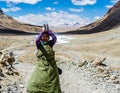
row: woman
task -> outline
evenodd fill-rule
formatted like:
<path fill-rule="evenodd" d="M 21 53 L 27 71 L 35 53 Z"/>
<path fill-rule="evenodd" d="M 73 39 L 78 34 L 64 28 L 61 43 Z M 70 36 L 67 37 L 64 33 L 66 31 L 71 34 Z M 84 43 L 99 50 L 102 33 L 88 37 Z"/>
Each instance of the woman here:
<path fill-rule="evenodd" d="M 57 38 L 56 37 L 52 32 L 53 31 L 47 30 L 45 28 L 45 30 L 41 32 L 36 40 L 36 44 L 38 51 L 37 56 L 38 60 L 36 66 L 36 68 L 31 77 L 28 83 L 27 90 L 28 92 L 33 93 L 61 93 L 61 91 L 59 81 L 58 69 L 56 65 L 54 52 L 53 50 L 53 46 L 55 43 Z M 52 37 L 52 40 L 49 40 L 50 36 Z"/>

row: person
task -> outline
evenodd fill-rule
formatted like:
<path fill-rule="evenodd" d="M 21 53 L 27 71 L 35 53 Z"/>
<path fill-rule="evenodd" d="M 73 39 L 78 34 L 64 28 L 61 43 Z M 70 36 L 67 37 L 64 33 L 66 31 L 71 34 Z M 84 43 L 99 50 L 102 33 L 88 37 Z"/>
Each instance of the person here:
<path fill-rule="evenodd" d="M 53 46 L 55 45 L 57 39 L 53 32 L 50 30 L 45 30 L 41 32 L 40 33 L 37 38 L 36 40 L 36 44 L 38 51 L 37 55 L 38 61 L 37 60 L 36 68 L 31 77 L 29 81 L 28 82 L 27 91 L 30 93 L 61 93 L 61 90 L 59 81 L 59 77 L 58 70 L 55 59 L 55 54 L 53 50 Z M 50 39 L 51 36 L 52 38 L 52 40 L 48 40 Z"/>

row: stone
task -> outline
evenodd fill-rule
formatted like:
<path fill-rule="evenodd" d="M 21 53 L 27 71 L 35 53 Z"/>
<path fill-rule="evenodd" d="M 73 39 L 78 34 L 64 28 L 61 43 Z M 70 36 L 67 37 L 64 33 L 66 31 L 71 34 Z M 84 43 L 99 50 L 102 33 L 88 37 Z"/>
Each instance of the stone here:
<path fill-rule="evenodd" d="M 13 65 L 12 65 L 15 61 L 15 59 L 13 55 L 13 52 L 10 52 L 8 55 L 8 56 L 7 60 L 6 60 L 9 65 L 13 68 Z"/>
<path fill-rule="evenodd" d="M 78 63 L 78 67 L 81 67 L 85 65 L 86 62 L 87 64 L 87 61 L 85 60 L 83 61 L 79 61 Z"/>
<path fill-rule="evenodd" d="M 92 64 L 90 65 L 95 67 L 100 65 L 104 62 L 102 61 L 105 61 L 106 57 L 101 58 L 100 56 L 100 58 L 97 58 L 91 63 Z"/>
<path fill-rule="evenodd" d="M 20 88 L 24 88 L 24 85 L 22 84 L 19 85 Z"/>
<path fill-rule="evenodd" d="M 5 52 L 3 52 L 0 58 L 0 63 L 4 65 L 5 64 L 7 59 L 7 54 L 6 56 Z"/>
<path fill-rule="evenodd" d="M 115 84 L 119 84 L 120 82 L 117 78 L 116 80 L 111 81 Z"/>
<path fill-rule="evenodd" d="M 104 72 L 105 68 L 101 66 L 97 66 L 97 72 L 102 73 Z"/>
<path fill-rule="evenodd" d="M 112 75 L 111 77 L 110 75 L 110 80 L 114 80 L 118 78 L 117 77 L 116 75 Z"/>

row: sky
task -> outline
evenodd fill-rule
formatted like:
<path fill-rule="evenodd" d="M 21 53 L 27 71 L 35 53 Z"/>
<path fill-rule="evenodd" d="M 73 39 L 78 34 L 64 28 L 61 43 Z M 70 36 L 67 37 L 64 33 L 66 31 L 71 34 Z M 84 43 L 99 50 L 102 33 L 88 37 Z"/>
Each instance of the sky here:
<path fill-rule="evenodd" d="M 106 13 L 118 0 L 0 0 L 0 5 L 1 11 L 2 9 L 4 13 L 23 23 L 26 23 L 36 25 L 42 25 L 47 23 L 51 26 L 57 27 L 70 26 L 77 26 L 75 25 L 83 26 L 90 23 L 95 21 L 103 17 Z"/>

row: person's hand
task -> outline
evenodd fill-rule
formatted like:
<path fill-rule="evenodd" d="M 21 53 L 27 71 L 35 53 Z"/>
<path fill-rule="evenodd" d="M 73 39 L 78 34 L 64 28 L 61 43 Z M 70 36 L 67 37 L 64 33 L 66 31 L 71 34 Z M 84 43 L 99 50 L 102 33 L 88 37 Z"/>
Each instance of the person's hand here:
<path fill-rule="evenodd" d="M 53 32 L 50 30 L 48 30 L 48 34 L 51 35 Z"/>

